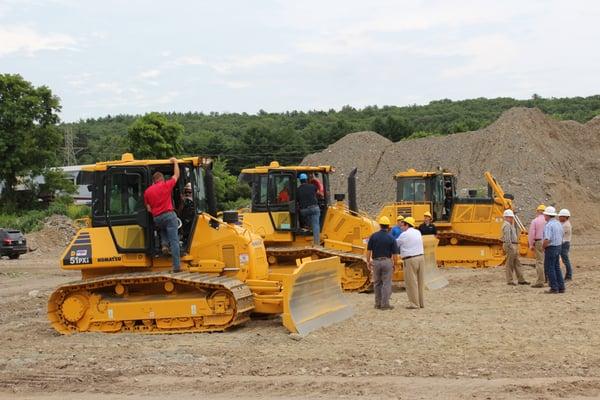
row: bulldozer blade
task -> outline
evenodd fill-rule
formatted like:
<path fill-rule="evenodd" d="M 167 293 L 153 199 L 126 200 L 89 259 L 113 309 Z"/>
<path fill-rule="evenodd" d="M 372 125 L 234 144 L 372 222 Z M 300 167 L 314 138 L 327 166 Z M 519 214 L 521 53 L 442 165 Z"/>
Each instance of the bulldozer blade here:
<path fill-rule="evenodd" d="M 305 335 L 322 327 L 328 326 L 352 317 L 354 310 L 348 301 L 341 287 L 341 276 L 344 267 L 337 256 L 315 260 L 309 259 L 302 260 L 292 274 L 285 277 L 283 289 L 284 299 L 284 308 L 282 316 L 284 326 L 291 332 Z"/>
<path fill-rule="evenodd" d="M 423 235 L 424 257 L 424 282 L 427 288 L 431 290 L 443 288 L 449 284 L 448 280 L 446 278 L 437 267 L 437 261 L 435 256 L 437 244 L 439 240 L 433 235 Z"/>

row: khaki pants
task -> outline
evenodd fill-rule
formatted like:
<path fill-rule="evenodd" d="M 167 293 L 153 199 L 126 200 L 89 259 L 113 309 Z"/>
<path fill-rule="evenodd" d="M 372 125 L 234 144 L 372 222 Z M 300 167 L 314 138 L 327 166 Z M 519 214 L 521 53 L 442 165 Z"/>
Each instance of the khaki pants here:
<path fill-rule="evenodd" d="M 423 308 L 424 306 L 424 298 L 423 294 L 424 286 L 424 256 L 419 256 L 406 259 L 403 260 L 404 268 L 404 275 L 405 285 L 409 301 L 412 306 Z"/>
<path fill-rule="evenodd" d="M 518 282 L 524 282 L 524 280 L 521 269 L 521 265 L 518 256 L 518 250 L 516 244 L 504 244 L 503 247 L 506 254 L 506 260 L 505 264 L 506 270 L 506 279 L 507 283 L 513 283 L 513 273 L 516 275 Z"/>
<path fill-rule="evenodd" d="M 538 240 L 534 242 L 535 255 L 536 259 L 535 265 L 537 276 L 536 285 L 542 285 L 545 283 L 544 260 L 544 251 L 542 247 L 542 240 Z"/>

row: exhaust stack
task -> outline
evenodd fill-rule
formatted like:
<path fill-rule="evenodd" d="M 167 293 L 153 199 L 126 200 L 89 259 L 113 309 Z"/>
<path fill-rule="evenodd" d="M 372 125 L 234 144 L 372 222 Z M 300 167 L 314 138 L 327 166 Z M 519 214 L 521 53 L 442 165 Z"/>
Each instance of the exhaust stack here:
<path fill-rule="evenodd" d="M 348 204 L 349 210 L 356 213 L 358 212 L 358 208 L 356 194 L 356 178 L 357 168 L 353 168 L 350 173 L 348 177 L 348 189 L 347 187 L 348 195 Z"/>

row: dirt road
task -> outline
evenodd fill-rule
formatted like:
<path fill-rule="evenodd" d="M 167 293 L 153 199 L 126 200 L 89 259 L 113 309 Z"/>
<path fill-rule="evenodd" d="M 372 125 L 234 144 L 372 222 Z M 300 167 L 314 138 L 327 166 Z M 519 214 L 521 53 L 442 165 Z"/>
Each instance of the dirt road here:
<path fill-rule="evenodd" d="M 46 299 L 55 285 L 79 278 L 77 274 L 60 271 L 56 265 L 57 254 L 26 256 L 19 261 L 0 260 L 0 398 L 94 399 L 99 398 L 206 398 L 210 399 L 243 398 L 355 398 L 360 397 L 404 399 L 441 398 L 539 399 L 600 397 L 600 242 L 600 238 L 585 245 L 574 245 L 575 277 L 564 295 L 544 295 L 541 290 L 523 286 L 511 287 L 504 284 L 504 269 L 474 270 L 453 269 L 444 271 L 450 282 L 448 288 L 426 293 L 426 308 L 422 310 L 405 310 L 406 294 L 401 291 L 393 293 L 393 311 L 375 311 L 372 307 L 372 295 L 350 294 L 357 311 L 353 319 L 296 340 L 288 334 L 277 319 L 254 320 L 239 328 L 220 334 L 138 335 L 83 334 L 63 337 L 52 330 L 46 321 Z M 527 267 L 527 277 L 533 280 L 534 270 Z"/>

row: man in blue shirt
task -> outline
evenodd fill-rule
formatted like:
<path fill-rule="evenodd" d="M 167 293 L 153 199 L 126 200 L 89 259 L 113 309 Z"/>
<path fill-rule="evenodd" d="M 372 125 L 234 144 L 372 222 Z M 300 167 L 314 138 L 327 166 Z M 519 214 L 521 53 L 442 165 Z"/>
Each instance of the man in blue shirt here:
<path fill-rule="evenodd" d="M 563 240 L 563 230 L 561 224 L 556 218 L 557 213 L 554 207 L 548 206 L 543 213 L 546 221 L 543 234 L 544 261 L 544 268 L 549 281 L 550 289 L 544 293 L 552 294 L 565 292 L 565 286 L 562 273 L 560 267 L 560 259 L 561 247 Z"/>
<path fill-rule="evenodd" d="M 392 274 L 397 261 L 399 250 L 396 242 L 389 233 L 390 222 L 388 217 L 384 216 L 379 219 L 380 230 L 370 236 L 367 247 L 367 265 L 373 276 L 373 284 L 375 295 L 375 309 L 390 310 L 394 308 L 389 303 L 392 291 Z"/>
<path fill-rule="evenodd" d="M 400 236 L 400 235 L 402 232 L 401 227 L 401 223 L 404 219 L 404 216 L 400 215 L 398 215 L 397 219 L 397 223 L 391 230 L 391 234 L 395 240 L 396 239 Z"/>

